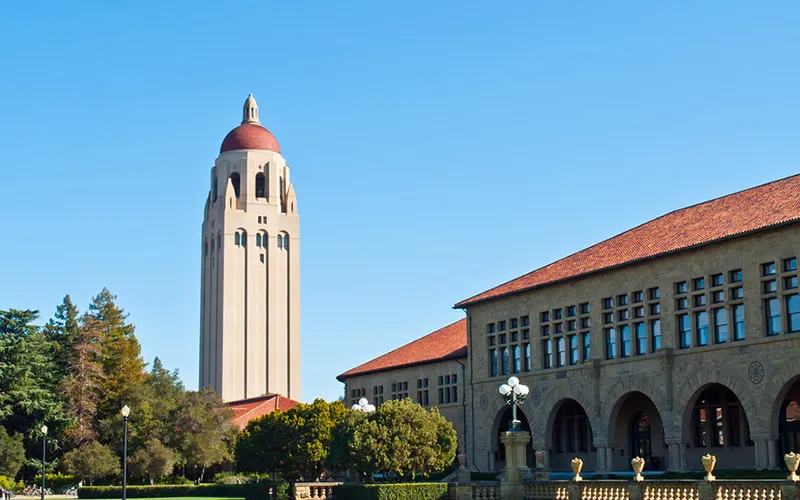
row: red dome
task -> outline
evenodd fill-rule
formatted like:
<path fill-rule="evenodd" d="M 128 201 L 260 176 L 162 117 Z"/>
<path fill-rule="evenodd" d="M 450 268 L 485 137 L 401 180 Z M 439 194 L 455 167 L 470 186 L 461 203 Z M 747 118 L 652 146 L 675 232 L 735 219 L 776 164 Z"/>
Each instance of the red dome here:
<path fill-rule="evenodd" d="M 220 153 L 235 150 L 249 149 L 266 150 L 280 153 L 280 148 L 278 143 L 273 134 L 263 127 L 259 125 L 250 123 L 243 123 L 232 130 L 227 134 L 223 141 L 220 149 Z"/>

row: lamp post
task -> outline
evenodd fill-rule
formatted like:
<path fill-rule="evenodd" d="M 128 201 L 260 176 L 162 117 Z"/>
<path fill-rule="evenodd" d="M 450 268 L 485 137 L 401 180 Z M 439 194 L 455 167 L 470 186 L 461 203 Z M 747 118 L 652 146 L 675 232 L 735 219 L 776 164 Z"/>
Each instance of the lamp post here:
<path fill-rule="evenodd" d="M 352 410 L 366 413 L 370 413 L 376 411 L 376 407 L 368 402 L 367 398 L 361 398 L 358 402 L 351 407 Z"/>
<path fill-rule="evenodd" d="M 507 404 L 512 405 L 512 412 L 511 431 L 520 431 L 520 422 L 517 418 L 517 406 L 522 404 L 529 392 L 528 386 L 519 383 L 519 378 L 511 376 L 508 380 L 506 384 L 502 384 L 499 388 L 499 392 L 505 399 Z"/>
<path fill-rule="evenodd" d="M 130 409 L 126 404 L 121 410 L 121 414 L 123 418 L 123 466 L 122 489 L 122 500 L 126 500 L 127 474 L 127 432 L 128 418 L 130 413 Z"/>
<path fill-rule="evenodd" d="M 48 429 L 46 425 L 42 425 L 40 429 L 42 436 L 42 480 L 41 495 L 41 499 L 44 500 L 45 495 L 46 479 L 46 437 Z"/>

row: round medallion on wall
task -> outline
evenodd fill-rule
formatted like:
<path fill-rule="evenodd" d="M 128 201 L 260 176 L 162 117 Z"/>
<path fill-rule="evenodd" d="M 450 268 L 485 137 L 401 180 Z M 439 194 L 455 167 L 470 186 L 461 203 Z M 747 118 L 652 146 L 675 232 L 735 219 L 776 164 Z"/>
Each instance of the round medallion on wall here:
<path fill-rule="evenodd" d="M 481 410 L 485 411 L 488 407 L 489 401 L 488 403 L 488 398 L 486 394 L 482 394 L 479 399 L 479 406 Z"/>
<path fill-rule="evenodd" d="M 758 384 L 763 381 L 764 375 L 764 369 L 762 365 L 759 361 L 754 361 L 749 365 L 748 372 L 749 380 L 754 384 Z"/>
<path fill-rule="evenodd" d="M 531 391 L 531 401 L 533 405 L 533 406 L 537 406 L 540 404 L 541 400 L 541 392 L 539 388 L 538 387 L 534 387 Z"/>

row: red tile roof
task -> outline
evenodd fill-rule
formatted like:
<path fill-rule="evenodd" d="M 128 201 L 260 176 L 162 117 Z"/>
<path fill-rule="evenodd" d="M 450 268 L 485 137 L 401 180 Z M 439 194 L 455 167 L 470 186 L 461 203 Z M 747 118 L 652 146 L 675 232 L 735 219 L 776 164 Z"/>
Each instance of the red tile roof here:
<path fill-rule="evenodd" d="M 467 353 L 467 335 L 466 318 L 458 321 L 388 353 L 356 367 L 338 376 L 336 380 L 343 381 L 349 377 L 384 371 L 409 366 L 456 358 L 465 357 Z"/>
<path fill-rule="evenodd" d="M 608 269 L 684 250 L 794 222 L 800 220 L 800 175 L 796 175 L 672 212 L 529 273 L 457 303 L 454 308 L 462 308 L 480 302 L 540 287 Z"/>
<path fill-rule="evenodd" d="M 228 402 L 229 407 L 234 411 L 233 423 L 243 430 L 249 421 L 279 409 L 283 411 L 287 411 L 296 406 L 298 402 L 277 394 L 268 394 L 263 396 L 235 401 Z"/>

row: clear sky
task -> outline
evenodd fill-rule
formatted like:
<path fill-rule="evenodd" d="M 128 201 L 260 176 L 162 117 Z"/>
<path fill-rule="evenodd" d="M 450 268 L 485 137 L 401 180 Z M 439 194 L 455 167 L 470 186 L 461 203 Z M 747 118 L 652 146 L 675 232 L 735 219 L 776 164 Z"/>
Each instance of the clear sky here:
<path fill-rule="evenodd" d="M 249 92 L 259 100 L 261 122 L 275 134 L 292 173 L 301 217 L 303 400 L 338 397 L 343 390 L 335 375 L 464 316 L 453 303 L 674 209 L 800 172 L 800 1 L 609 2 L 331 1 L 297 2 L 262 0 L 251 2 L 8 2 L 0 14 L 0 214 L 2 221 L 0 308 L 35 308 L 47 319 L 67 292 L 85 309 L 91 297 L 108 286 L 135 323 L 145 358 L 161 357 L 167 367 L 179 369 L 188 387 L 197 387 L 201 220 L 211 169 L 223 136 L 241 121 L 241 105 Z"/>

